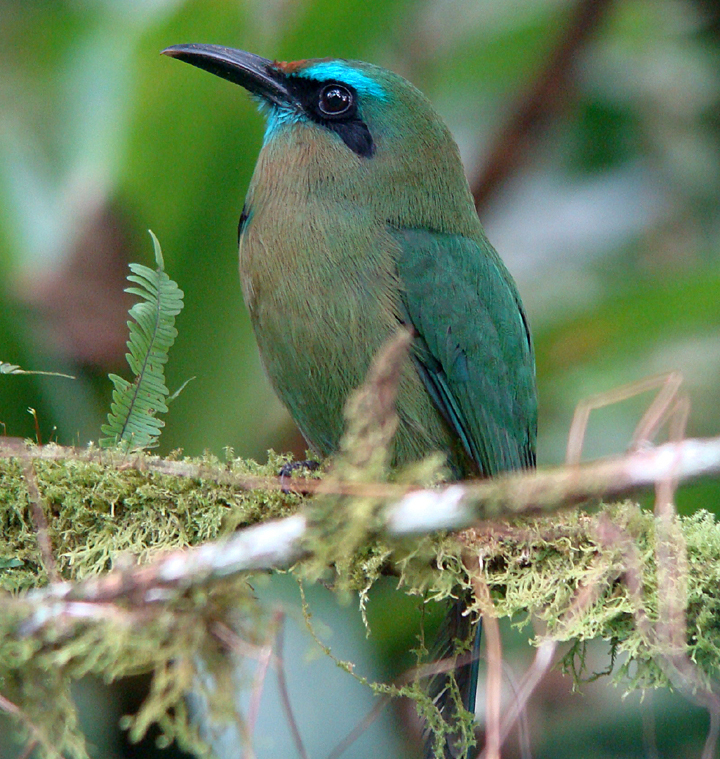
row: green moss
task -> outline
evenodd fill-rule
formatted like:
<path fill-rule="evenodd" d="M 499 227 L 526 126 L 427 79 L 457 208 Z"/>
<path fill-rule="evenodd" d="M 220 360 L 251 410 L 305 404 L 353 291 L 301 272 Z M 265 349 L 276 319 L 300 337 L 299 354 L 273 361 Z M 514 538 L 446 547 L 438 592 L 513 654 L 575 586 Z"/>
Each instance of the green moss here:
<path fill-rule="evenodd" d="M 546 636 L 558 641 L 572 641 L 576 644 L 563 661 L 567 669 L 579 674 L 583 672 L 583 643 L 598 638 L 608 641 L 612 656 L 627 655 L 617 674 L 627 687 L 664 687 L 671 683 L 666 660 L 670 654 L 656 623 L 669 613 L 662 610 L 675 603 L 685 608 L 687 656 L 697 665 L 700 673 L 710 679 L 720 674 L 720 526 L 709 512 L 700 512 L 688 518 L 679 518 L 666 528 L 651 514 L 631 502 L 602 506 L 597 515 L 575 510 L 529 521 L 521 521 L 467 534 L 467 548 L 479 556 L 483 567 L 481 575 L 490 588 L 495 612 L 525 625 L 533 616 L 546 623 Z M 666 564 L 658 577 L 659 542 L 664 541 Z M 633 583 L 638 586 L 640 593 L 632 592 Z"/>
<path fill-rule="evenodd" d="M 159 723 L 167 739 L 176 741 L 199 754 L 204 749 L 188 719 L 183 696 L 200 687 L 196 662 L 201 659 L 212 671 L 215 687 L 206 697 L 211 709 L 227 710 L 232 691 L 223 650 L 212 628 L 232 612 L 234 624 L 245 627 L 245 639 L 251 641 L 263 632 L 265 620 L 246 578 L 229 579 L 209 588 L 170 592 L 157 603 L 108 604 L 104 615 L 95 608 L 93 617 L 58 616 L 46 625 L 29 604 L 23 603 L 24 592 L 49 582 L 41 558 L 21 462 L 0 458 L 0 693 L 22 708 L 24 729 L 30 739 L 38 740 L 47 756 L 88 757 L 70 693 L 70 682 L 91 672 L 109 681 L 141 672 L 152 673 L 152 689 L 140 712 L 126 723 L 132 739 L 141 739 L 150 724 Z M 55 461 L 34 460 L 33 464 L 57 567 L 64 580 L 81 580 L 119 566 L 145 562 L 162 551 L 196 545 L 265 519 L 290 515 L 302 501 L 297 494 L 260 490 L 248 491 L 212 478 L 222 474 L 237 478 L 274 477 L 286 459 L 271 453 L 266 466 L 231 458 L 224 462 L 209 456 L 185 462 L 213 474 L 206 479 L 170 476 L 124 465 L 110 454 L 90 461 L 80 452 L 77 457 Z"/>
<path fill-rule="evenodd" d="M 237 479 L 256 477 L 275 477 L 287 459 L 271 452 L 266 465 L 230 458 L 223 462 L 211 456 L 185 460 L 188 465 L 201 468 L 209 474 L 207 479 L 169 476 L 122 463 L 124 459 L 109 455 L 89 460 L 84 455 L 55 461 L 36 459 L 33 464 L 59 572 L 65 580 L 78 580 L 110 569 L 119 558 L 145 561 L 157 551 L 198 545 L 234 530 L 266 519 L 287 516 L 297 509 L 301 497 L 296 494 L 265 490 L 242 490 L 235 485 L 218 482 L 217 475 L 231 475 Z M 35 528 L 30 514 L 29 499 L 22 466 L 14 459 L 0 459 L 0 588 L 12 592 L 46 584 L 47 577 L 41 563 Z"/>
<path fill-rule="evenodd" d="M 474 573 L 489 587 L 494 613 L 524 624 L 534 617 L 543 621 L 547 637 L 574 643 L 564 663 L 579 676 L 583 673 L 585 642 L 599 638 L 609 641 L 611 663 L 619 653 L 624 655 L 616 674 L 627 687 L 659 687 L 674 682 L 671 656 L 657 624 L 668 604 L 685 602 L 687 656 L 706 680 L 720 674 L 720 526 L 705 512 L 664 525 L 631 502 L 602 506 L 593 513 L 571 510 L 540 518 L 492 522 L 458 536 L 438 535 L 392 542 L 382 535 L 383 512 L 393 499 L 364 483 L 431 484 L 442 478 L 441 461 L 433 459 L 401 472 L 390 473 L 386 457 L 361 453 L 369 438 L 378 443 L 378 427 L 367 426 L 346 439 L 345 447 L 313 498 L 261 488 L 245 489 L 255 478 L 274 477 L 285 460 L 272 454 L 267 464 L 209 457 L 180 461 L 203 476 L 180 477 L 148 471 L 147 459 L 124 459 L 91 451 L 58 461 L 32 460 L 58 570 L 64 579 L 73 581 L 152 558 L 157 552 L 205 543 L 235 529 L 305 509 L 310 526 L 305 546 L 310 556 L 291 569 L 300 579 L 330 579 L 344 595 L 357 593 L 364 608 L 370 587 L 382 573 L 395 573 L 401 591 L 437 601 L 473 587 Z M 245 576 L 196 587 L 171 588 L 151 600 L 126 597 L 109 605 L 93 604 L 91 617 L 81 612 L 59 615 L 31 603 L 27 591 L 47 584 L 25 482 L 26 462 L 0 458 L 0 602 L 0 692 L 22 709 L 27 730 L 43 745 L 47 756 L 87 757 L 69 693 L 70 682 L 91 672 L 108 680 L 141 672 L 152 672 L 152 691 L 139 713 L 126 722 L 135 740 L 155 721 L 163 728 L 166 740 L 175 740 L 201 755 L 205 750 L 189 722 L 183 696 L 202 687 L 198 662 L 213 675 L 214 691 L 202 695 L 215 712 L 226 713 L 233 707 L 226 648 L 215 632 L 219 624 L 234 628 L 247 641 L 263 642 L 269 623 Z M 378 694 L 411 696 L 432 725 L 435 714 L 417 682 L 396 686 L 368 683 Z M 351 483 L 356 495 L 339 494 Z"/>

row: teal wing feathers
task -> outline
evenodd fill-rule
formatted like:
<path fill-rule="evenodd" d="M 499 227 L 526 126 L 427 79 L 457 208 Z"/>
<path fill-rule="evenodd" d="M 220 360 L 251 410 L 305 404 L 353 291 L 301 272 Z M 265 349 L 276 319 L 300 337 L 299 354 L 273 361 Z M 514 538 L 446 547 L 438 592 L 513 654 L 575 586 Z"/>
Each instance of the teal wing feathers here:
<path fill-rule="evenodd" d="M 401 281 L 403 314 L 415 332 L 414 361 L 428 391 L 483 476 L 491 476 L 501 471 L 534 467 L 537 409 L 533 352 L 524 312 L 512 280 L 489 243 L 482 244 L 466 237 L 414 229 L 393 229 L 391 233 L 398 244 L 397 269 Z"/>
<path fill-rule="evenodd" d="M 393 229 L 391 233 L 397 244 L 397 268 L 402 290 L 402 317 L 415 332 L 413 360 L 427 390 L 461 443 L 479 475 L 490 476 L 506 470 L 535 467 L 537 408 L 533 351 L 525 315 L 512 279 L 487 241 L 415 229 Z M 474 713 L 481 629 L 467 613 L 467 599 L 462 593 L 450 606 L 433 651 L 433 661 L 451 661 L 463 650 L 471 656 L 468 662 L 456 665 L 452 673 L 435 675 L 428 685 L 428 693 L 449 725 L 459 724 L 452 686 L 454 680 L 463 708 Z M 452 730 L 436 749 L 434 737 L 426 732 L 424 759 L 439 756 L 449 759 L 467 755 L 459 730 Z M 455 476 L 466 476 L 473 471 L 457 471 Z"/>

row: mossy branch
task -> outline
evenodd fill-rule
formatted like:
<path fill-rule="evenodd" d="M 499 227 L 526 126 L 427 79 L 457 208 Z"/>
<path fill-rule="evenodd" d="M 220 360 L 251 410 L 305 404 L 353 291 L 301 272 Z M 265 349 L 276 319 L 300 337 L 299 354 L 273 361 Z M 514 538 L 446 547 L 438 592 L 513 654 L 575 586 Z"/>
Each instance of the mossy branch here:
<path fill-rule="evenodd" d="M 718 464 L 708 453 L 714 448 L 720 456 L 720 441 L 688 441 L 602 463 L 510 477 L 488 488 L 460 484 L 430 492 L 399 483 L 369 486 L 332 479 L 296 483 L 308 489 L 325 491 L 309 500 L 296 493 L 283 493 L 275 473 L 284 460 L 274 457 L 266 467 L 236 460 L 164 460 L 147 456 L 120 457 L 93 449 L 82 452 L 56 447 L 4 445 L 0 454 L 14 453 L 0 462 L 2 537 L 0 541 L 0 583 L 10 590 L 36 588 L 20 595 L 0 595 L 0 667 L 17 685 L 49 667 L 69 679 L 91 671 L 111 678 L 144 670 L 173 680 L 177 699 L 193 685 L 191 655 L 200 651 L 216 660 L 222 648 L 211 626 L 231 608 L 245 608 L 245 618 L 259 625 L 263 615 L 245 586 L 246 572 L 296 564 L 297 573 L 329 566 L 327 549 L 313 539 L 313 515 L 328 497 L 348 515 L 358 502 L 378 516 L 371 531 L 353 535 L 359 550 L 346 560 L 338 582 L 365 593 L 382 566 L 393 568 L 408 592 L 445 597 L 466 574 L 461 558 L 470 554 L 481 560 L 481 577 L 490 589 L 496 615 L 545 619 L 550 638 L 574 641 L 573 662 L 581 661 L 583 643 L 598 636 L 609 641 L 613 651 L 631 655 L 622 671 L 633 685 L 644 686 L 668 683 L 661 661 L 662 643 L 635 622 L 640 602 L 623 579 L 632 571 L 623 540 L 608 538 L 608 523 L 635 546 L 645 619 L 658 620 L 657 520 L 631 503 L 602 507 L 594 515 L 573 510 L 506 523 L 494 522 L 463 535 L 463 542 L 435 537 L 408 541 L 404 534 L 419 529 L 412 503 L 420 503 L 426 530 L 458 525 L 457 504 L 468 510 L 467 518 L 503 503 L 508 512 L 549 507 L 549 498 L 537 499 L 539 481 L 565 495 L 556 508 L 598 491 L 598 472 L 635 471 L 639 458 L 702 450 L 705 464 L 687 465 L 686 473 L 715 472 Z M 720 668 L 720 641 L 716 621 L 720 613 L 720 525 L 706 512 L 676 521 L 692 571 L 687 573 L 687 653 L 710 680 Z M 69 581 L 47 585 L 25 477 L 25 464 L 32 461 L 60 573 Z M 22 687 L 3 691 L 8 698 L 14 694 L 33 723 L 46 724 L 31 706 L 52 696 Z M 568 621 L 578 589 L 591 586 L 598 590 L 592 604 Z M 168 714 L 168 704 L 156 702 L 138 717 L 143 724 Z M 190 729 L 175 725 L 173 735 L 194 746 Z M 66 714 L 47 735 L 69 729 Z M 433 498 L 437 507 L 435 523 L 429 517 Z M 51 703 L 70 705 L 54 693 Z M 625 486 L 635 490 L 639 482 L 629 478 Z M 429 569 L 436 560 L 444 572 Z M 67 687 L 62 677 L 52 687 Z"/>
<path fill-rule="evenodd" d="M 715 710 L 713 683 L 720 666 L 720 526 L 707 512 L 681 519 L 644 512 L 631 502 L 598 506 L 603 493 L 616 497 L 673 480 L 716 475 L 720 470 L 720 439 L 681 441 L 586 465 L 513 475 L 486 482 L 438 486 L 443 464 L 435 457 L 388 477 L 393 428 L 393 379 L 404 349 L 401 341 L 376 365 L 367 385 L 349 403 L 347 435 L 331 470 L 319 479 L 293 481 L 293 492 L 283 492 L 277 473 L 285 459 L 274 456 L 263 466 L 231 457 L 176 460 L 90 448 L 83 451 L 11 441 L 0 442 L 0 588 L 0 709 L 9 703 L 48 755 L 86 756 L 69 695 L 70 680 L 92 672 L 109 679 L 142 671 L 154 673 L 151 694 L 129 726 L 137 739 L 152 721 L 160 723 L 167 736 L 200 753 L 201 746 L 189 722 L 182 697 L 208 678 L 198 677 L 198 661 L 214 675 L 216 687 L 204 696 L 222 712 L 231 700 L 225 645 L 217 625 L 241 625 L 245 640 L 262 640 L 268 619 L 248 586 L 248 572 L 288 566 L 304 579 L 331 578 L 338 589 L 358 592 L 362 606 L 380 572 L 394 572 L 405 592 L 440 600 L 463 588 L 476 591 L 476 607 L 482 614 L 544 620 L 545 640 L 574 641 L 567 666 L 582 664 L 584 643 L 596 637 L 608 640 L 612 653 L 628 654 L 620 673 L 631 686 L 679 685 L 702 695 Z M 47 581 L 49 549 L 62 582 Z M 401 691 L 423 703 L 415 683 Z M 476 526 L 456 537 L 436 531 Z M 582 501 L 590 512 L 567 508 Z"/>

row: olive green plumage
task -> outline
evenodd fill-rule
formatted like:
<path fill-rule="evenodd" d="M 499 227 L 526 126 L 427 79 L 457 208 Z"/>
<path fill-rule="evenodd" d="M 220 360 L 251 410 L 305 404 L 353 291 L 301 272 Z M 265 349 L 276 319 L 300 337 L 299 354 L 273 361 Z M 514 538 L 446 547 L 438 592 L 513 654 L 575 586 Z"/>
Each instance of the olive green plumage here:
<path fill-rule="evenodd" d="M 535 406 L 532 352 L 517 292 L 509 274 L 486 238 L 476 214 L 454 140 L 425 97 L 402 78 L 374 66 L 354 62 L 349 65 L 378 81 L 388 99 L 361 98 L 362 117 L 376 143 L 372 158 L 360 157 L 320 124 L 305 119 L 273 128 L 261 151 L 247 197 L 248 220 L 240 238 L 240 269 L 245 297 L 269 378 L 312 447 L 325 457 L 337 449 L 343 425 L 342 408 L 350 392 L 361 383 L 373 356 L 402 320 L 416 331 L 416 367 L 406 367 L 396 403 L 401 421 L 396 440 L 396 460 L 400 464 L 438 450 L 446 452 L 458 476 L 474 471 L 458 442 L 464 443 L 484 475 L 533 464 Z M 438 378 L 429 393 L 428 375 Z"/>
<path fill-rule="evenodd" d="M 533 355 L 527 324 L 514 282 L 485 236 L 475 210 L 454 139 L 427 99 L 405 79 L 376 66 L 355 61 L 321 60 L 275 63 L 241 51 L 205 45 L 180 45 L 164 52 L 243 85 L 258 99 L 268 118 L 267 132 L 246 199 L 240 231 L 240 271 L 244 295 L 268 377 L 313 449 L 325 457 L 337 450 L 343 429 L 343 407 L 350 393 L 361 384 L 375 354 L 402 322 L 414 332 L 412 360 L 403 371 L 397 398 L 399 421 L 394 453 L 396 465 L 416 460 L 436 450 L 444 452 L 455 477 L 491 474 L 535 465 L 536 404 Z M 470 623 L 460 603 L 449 618 L 440 654 L 452 651 L 452 638 L 467 637 Z M 459 672 L 465 704 L 473 706 L 475 667 Z M 444 750 L 448 756 L 455 752 L 449 740 Z"/>

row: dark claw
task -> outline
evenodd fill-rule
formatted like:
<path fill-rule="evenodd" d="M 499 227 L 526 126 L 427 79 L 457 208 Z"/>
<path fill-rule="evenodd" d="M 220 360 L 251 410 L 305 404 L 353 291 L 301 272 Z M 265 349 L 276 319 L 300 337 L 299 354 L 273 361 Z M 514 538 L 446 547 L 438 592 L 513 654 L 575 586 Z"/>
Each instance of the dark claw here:
<path fill-rule="evenodd" d="M 292 488 L 288 485 L 293 473 L 299 470 L 304 470 L 308 472 L 316 471 L 320 466 L 320 462 L 313 460 L 305 460 L 303 461 L 294 461 L 283 465 L 279 471 L 279 475 L 281 486 L 281 492 L 286 493 L 291 492 Z"/>

